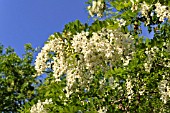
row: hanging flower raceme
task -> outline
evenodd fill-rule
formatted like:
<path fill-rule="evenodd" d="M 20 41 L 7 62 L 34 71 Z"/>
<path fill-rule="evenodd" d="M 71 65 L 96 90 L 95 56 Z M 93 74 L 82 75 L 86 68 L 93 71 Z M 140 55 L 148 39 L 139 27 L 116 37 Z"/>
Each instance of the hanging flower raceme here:
<path fill-rule="evenodd" d="M 30 110 L 30 113 L 49 113 L 44 109 L 44 105 L 48 104 L 52 104 L 53 103 L 51 97 L 49 100 L 47 99 L 43 102 L 42 103 L 39 99 L 38 102 L 38 103 L 32 106 Z"/>
<path fill-rule="evenodd" d="M 169 11 L 168 6 L 165 6 L 161 5 L 158 1 L 157 3 L 152 5 L 148 5 L 147 3 L 143 2 L 141 5 L 141 10 L 142 16 L 146 17 L 147 18 L 146 25 L 148 25 L 149 24 L 151 19 L 150 16 L 153 17 L 155 13 L 158 19 L 159 17 L 159 21 L 161 22 L 164 22 L 165 18 L 169 18 L 170 16 L 170 12 L 169 14 L 170 10 Z M 153 10 L 151 11 L 152 8 L 153 8 Z M 150 11 L 152 12 L 151 13 L 149 13 Z M 153 7 L 155 7 L 154 9 Z"/>
<path fill-rule="evenodd" d="M 159 2 L 155 4 L 156 9 L 155 10 L 155 11 L 157 15 L 158 18 L 159 16 L 159 21 L 162 21 L 163 22 L 165 18 L 169 18 L 170 16 L 170 11 L 169 11 L 167 6 L 162 6 Z"/>
<path fill-rule="evenodd" d="M 170 97 L 170 87 L 167 80 L 164 80 L 160 81 L 160 82 L 158 86 L 161 96 L 160 98 L 164 103 L 165 104 L 166 104 Z"/>
<path fill-rule="evenodd" d="M 136 0 L 130 0 L 132 4 L 132 5 L 131 9 L 133 13 L 135 11 L 138 10 L 138 2 L 140 1 Z"/>
<path fill-rule="evenodd" d="M 92 18 L 96 13 L 97 17 L 102 17 L 105 5 L 104 2 L 104 0 L 99 0 L 97 1 L 93 1 L 91 6 L 88 6 L 87 8 L 89 12 L 89 14 Z"/>
<path fill-rule="evenodd" d="M 126 78 L 126 86 L 127 94 L 129 101 L 130 104 L 133 94 L 133 89 L 132 91 L 133 86 L 131 81 L 129 77 L 127 80 Z"/>
<path fill-rule="evenodd" d="M 56 52 L 60 55 L 62 54 L 63 44 L 64 43 L 62 39 L 58 38 L 55 38 L 55 39 L 48 42 L 46 43 L 48 44 L 45 44 L 41 51 L 36 58 L 35 64 L 35 68 L 37 72 L 37 75 L 39 75 L 43 73 L 43 70 L 44 72 L 47 67 L 48 69 L 48 65 L 46 65 L 49 58 L 49 55 L 48 55 L 50 51 Z M 51 35 L 51 37 L 54 37 L 54 35 Z"/>
<path fill-rule="evenodd" d="M 83 87 L 89 83 L 91 82 L 96 71 L 99 69 L 106 71 L 108 70 L 118 62 L 122 60 L 124 58 L 123 63 L 128 64 L 132 56 L 133 42 L 133 38 L 127 34 L 126 35 L 122 33 L 117 30 L 114 31 L 106 29 L 102 29 L 101 31 L 95 32 L 93 32 L 90 36 L 89 32 L 85 32 L 83 31 L 73 36 L 71 41 L 70 42 L 65 40 L 61 37 L 54 37 L 54 35 L 51 36 L 55 39 L 49 41 L 42 49 L 40 53 L 38 55 L 35 64 L 35 70 L 36 68 L 38 74 L 42 74 L 46 67 L 47 62 L 50 58 L 49 56 L 49 52 L 54 52 L 53 57 L 50 59 L 53 60 L 52 68 L 53 72 L 53 76 L 57 79 L 55 80 L 59 82 L 62 75 L 66 75 L 67 85 L 65 89 L 67 92 L 66 96 L 69 96 L 72 92 L 71 90 L 73 85 L 76 81 L 77 82 L 81 83 L 79 85 Z M 126 58 L 128 58 L 128 63 L 127 63 Z"/>

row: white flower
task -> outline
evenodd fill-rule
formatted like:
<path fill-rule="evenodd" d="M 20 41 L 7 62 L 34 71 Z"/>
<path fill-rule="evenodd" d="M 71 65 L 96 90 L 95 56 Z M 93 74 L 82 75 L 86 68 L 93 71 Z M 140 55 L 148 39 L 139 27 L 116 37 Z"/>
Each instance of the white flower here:
<path fill-rule="evenodd" d="M 42 101 L 38 100 L 38 103 L 32 106 L 30 110 L 30 113 L 46 113 L 48 112 L 44 109 L 44 105 L 48 104 L 52 104 L 53 102 L 52 103 L 52 98 L 48 99 L 50 100 L 46 99 L 45 102 L 40 102 Z"/>
<path fill-rule="evenodd" d="M 126 79 L 126 86 L 127 94 L 129 101 L 130 103 L 133 95 L 133 91 L 132 88 L 133 88 L 130 78 L 128 76 L 128 79 Z"/>
<path fill-rule="evenodd" d="M 106 113 L 107 112 L 107 108 L 105 107 L 100 107 L 100 110 L 99 108 L 98 113 Z"/>
<path fill-rule="evenodd" d="M 167 80 L 163 80 L 161 81 L 160 82 L 158 86 L 158 90 L 159 89 L 161 95 L 160 99 L 164 102 L 165 105 L 170 97 L 170 87 L 168 85 L 168 81 Z"/>
<path fill-rule="evenodd" d="M 89 14 L 92 18 L 96 13 L 97 17 L 102 17 L 103 12 L 104 4 L 103 0 L 99 0 L 97 1 L 92 1 L 92 6 L 88 6 L 87 9 L 89 12 Z"/>
<path fill-rule="evenodd" d="M 126 22 L 125 20 L 121 19 L 117 19 L 118 23 L 120 27 L 123 26 L 125 26 Z"/>
<path fill-rule="evenodd" d="M 150 24 L 150 17 L 149 19 L 150 14 L 149 16 L 148 13 L 150 9 L 152 6 L 152 5 L 149 6 L 146 2 L 142 2 L 144 3 L 141 3 L 141 15 L 145 17 L 147 19 L 145 23 L 146 25 Z"/>

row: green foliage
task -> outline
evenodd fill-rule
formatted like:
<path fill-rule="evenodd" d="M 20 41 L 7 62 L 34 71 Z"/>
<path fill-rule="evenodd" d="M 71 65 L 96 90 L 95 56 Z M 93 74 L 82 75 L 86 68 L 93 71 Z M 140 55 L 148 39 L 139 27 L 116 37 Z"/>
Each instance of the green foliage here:
<path fill-rule="evenodd" d="M 7 50 L 5 52 L 2 45 L 0 48 L 0 52 L 1 50 L 0 57 L 0 102 L 1 100 L 0 107 L 0 111 L 3 112 L 17 112 L 17 109 L 20 109 L 26 102 L 31 100 L 33 98 L 34 94 L 34 88 L 35 80 L 32 76 L 35 72 L 34 66 L 31 64 L 33 59 L 33 53 L 34 51 L 31 45 L 25 45 L 25 48 L 26 52 L 23 56 L 23 58 L 21 58 L 13 51 L 15 50 L 10 47 L 5 49 Z"/>
<path fill-rule="evenodd" d="M 65 25 L 65 29 L 64 27 L 63 34 L 65 34 L 67 37 L 67 33 L 71 33 L 73 35 L 85 30 L 86 28 L 87 30 L 88 25 L 87 24 L 83 25 L 79 20 L 75 20 L 74 22 L 71 22 Z"/>

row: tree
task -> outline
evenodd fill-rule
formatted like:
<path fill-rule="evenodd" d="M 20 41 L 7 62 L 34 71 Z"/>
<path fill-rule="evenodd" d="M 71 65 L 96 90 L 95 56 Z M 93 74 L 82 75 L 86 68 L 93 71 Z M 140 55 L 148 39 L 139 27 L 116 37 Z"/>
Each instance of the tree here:
<path fill-rule="evenodd" d="M 23 111 L 32 113 L 39 112 L 80 113 L 88 112 L 92 113 L 129 112 L 170 112 L 170 34 L 169 30 L 170 26 L 169 20 L 170 16 L 169 9 L 170 3 L 169 1 L 145 0 L 128 1 L 120 0 L 89 0 L 87 8 L 90 16 L 92 16 L 95 20 L 92 25 L 82 24 L 77 20 L 66 25 L 62 33 L 55 33 L 49 37 L 47 42 L 38 55 L 35 63 L 35 67 L 38 76 L 45 72 L 49 73 L 43 85 L 39 87 L 38 96 L 31 102 L 26 105 Z M 154 38 L 152 39 L 146 38 L 142 36 L 142 32 L 141 25 L 143 24 L 148 28 L 148 32 L 154 31 Z M 116 13 L 112 11 L 116 9 Z"/>
<path fill-rule="evenodd" d="M 0 112 L 7 113 L 11 112 L 13 113 L 17 112 L 17 110 L 22 108 L 24 104 L 28 101 L 31 101 L 34 96 L 35 96 L 34 89 L 35 88 L 34 86 L 36 82 L 32 75 L 34 75 L 35 71 L 34 67 L 32 64 L 33 58 L 33 54 L 34 50 L 29 43 L 28 45 L 25 45 L 25 49 L 26 53 L 23 56 L 23 58 L 21 58 L 13 51 L 15 50 L 10 47 L 6 48 L 6 50 L 5 52 L 2 44 L 0 47 L 0 98 L 1 96 L 0 101 L 1 101 L 0 106 Z"/>

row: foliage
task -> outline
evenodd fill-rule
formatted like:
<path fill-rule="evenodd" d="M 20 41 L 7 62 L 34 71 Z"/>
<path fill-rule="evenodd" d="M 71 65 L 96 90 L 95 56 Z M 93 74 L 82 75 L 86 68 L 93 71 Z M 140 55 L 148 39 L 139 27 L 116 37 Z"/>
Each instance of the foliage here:
<path fill-rule="evenodd" d="M 23 56 L 23 58 L 21 58 L 13 51 L 15 50 L 10 47 L 6 48 L 6 50 L 5 52 L 2 44 L 0 47 L 0 102 L 1 100 L 0 107 L 0 112 L 4 112 L 6 113 L 13 112 L 17 112 L 17 109 L 19 109 L 23 107 L 23 106 L 27 101 L 31 101 L 34 96 L 34 88 L 35 80 L 32 76 L 35 72 L 34 66 L 32 65 L 33 57 L 33 53 L 34 51 L 30 44 L 26 44 L 28 45 L 25 45 L 25 52 L 26 52 Z"/>
<path fill-rule="evenodd" d="M 37 112 L 82 113 L 92 113 L 133 112 L 151 112 L 155 113 L 160 112 L 170 112 L 170 39 L 169 6 L 169 1 L 145 0 L 129 0 L 89 0 L 88 4 L 91 5 L 87 8 L 90 14 L 95 20 L 91 25 L 82 24 L 77 20 L 66 25 L 62 33 L 55 33 L 51 35 L 38 55 L 35 64 L 35 68 L 37 72 L 36 77 L 46 72 L 48 76 L 43 84 L 38 88 L 37 95 L 33 100 L 25 105 L 21 112 L 29 112 L 34 113 L 31 109 L 38 109 Z M 141 36 L 143 31 L 141 28 L 142 23 L 148 28 L 148 32 L 154 31 L 154 38 L 152 39 Z M 39 104 L 44 102 L 50 104 Z M 114 9 L 118 13 L 113 13 Z"/>

